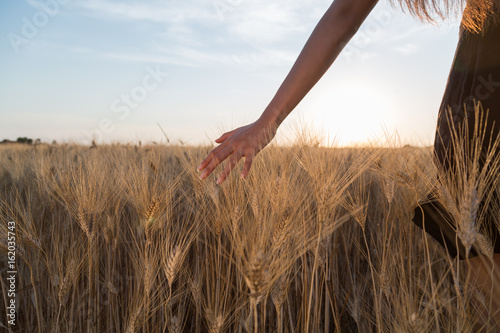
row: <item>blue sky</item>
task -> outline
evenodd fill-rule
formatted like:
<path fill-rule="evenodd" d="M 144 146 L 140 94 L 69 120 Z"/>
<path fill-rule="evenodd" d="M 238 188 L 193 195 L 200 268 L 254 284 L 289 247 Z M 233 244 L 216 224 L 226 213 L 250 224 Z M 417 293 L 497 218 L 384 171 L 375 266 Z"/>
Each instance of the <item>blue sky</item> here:
<path fill-rule="evenodd" d="M 224 131 L 254 121 L 270 101 L 317 22 L 332 1 L 320 0 L 170 0 L 156 1 L 122 0 L 8 0 L 0 2 L 0 74 L 0 138 L 14 139 L 21 136 L 51 140 L 87 143 L 93 138 L 101 142 L 165 141 L 158 122 L 172 141 L 180 140 L 192 144 L 208 143 Z M 438 110 L 458 38 L 457 20 L 433 25 L 420 23 L 382 0 L 329 71 L 283 124 L 282 134 L 286 135 L 298 124 L 314 128 L 342 145 L 381 140 L 397 133 L 400 143 L 431 144 Z"/>

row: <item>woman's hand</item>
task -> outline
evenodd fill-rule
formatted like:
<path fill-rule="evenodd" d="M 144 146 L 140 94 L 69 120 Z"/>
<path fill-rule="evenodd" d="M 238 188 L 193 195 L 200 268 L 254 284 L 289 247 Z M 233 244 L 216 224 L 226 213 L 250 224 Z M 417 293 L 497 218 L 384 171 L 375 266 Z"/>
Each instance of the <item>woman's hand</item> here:
<path fill-rule="evenodd" d="M 207 178 L 219 164 L 229 157 L 222 172 L 216 182 L 220 184 L 224 181 L 242 157 L 245 157 L 245 162 L 241 176 L 242 180 L 248 175 L 253 159 L 275 136 L 277 128 L 261 118 L 254 123 L 241 127 L 229 132 L 225 133 L 215 141 L 221 145 L 212 150 L 209 154 L 198 167 L 198 170 L 203 171 L 200 176 L 201 180 Z"/>
<path fill-rule="evenodd" d="M 224 169 L 217 181 L 218 185 L 223 182 L 241 158 L 245 156 L 245 164 L 241 175 L 243 179 L 248 175 L 253 159 L 273 138 L 279 125 L 297 105 L 327 70 L 379 0 L 335 0 L 317 25 L 291 70 L 263 114 L 256 122 L 224 134 L 215 141 L 221 144 L 211 152 L 199 166 L 198 169 L 203 171 L 200 177 L 205 180 L 219 164 L 229 157 Z"/>

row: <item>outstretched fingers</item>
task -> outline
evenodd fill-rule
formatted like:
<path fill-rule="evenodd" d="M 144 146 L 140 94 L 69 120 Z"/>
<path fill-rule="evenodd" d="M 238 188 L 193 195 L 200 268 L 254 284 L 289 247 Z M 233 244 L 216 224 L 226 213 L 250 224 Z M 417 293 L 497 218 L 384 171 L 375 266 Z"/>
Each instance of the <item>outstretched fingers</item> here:
<path fill-rule="evenodd" d="M 223 171 L 220 175 L 216 182 L 218 184 L 222 184 L 233 169 L 237 164 L 241 158 L 242 156 L 241 154 L 236 152 L 230 157 L 228 162 L 226 164 Z"/>
<path fill-rule="evenodd" d="M 224 146 L 220 146 L 215 148 L 200 165 L 197 170 L 204 170 L 200 176 L 201 180 L 207 178 L 220 163 L 224 161 L 227 157 L 234 152 L 231 146 L 222 147 Z"/>
<path fill-rule="evenodd" d="M 238 130 L 239 129 L 235 129 L 235 130 L 230 131 L 223 134 L 223 135 L 214 141 L 217 143 L 221 143 L 223 142 Z"/>
<path fill-rule="evenodd" d="M 220 145 L 212 150 L 207 156 L 200 164 L 197 168 L 200 172 L 201 171 L 207 167 L 210 163 L 217 155 L 221 150 L 225 148 L 225 146 L 224 145 Z"/>
<path fill-rule="evenodd" d="M 249 173 L 253 160 L 253 159 L 255 155 L 255 151 L 254 153 L 253 151 L 246 154 L 245 155 L 245 161 L 243 169 L 241 174 L 241 178 L 244 179 L 246 178 Z"/>

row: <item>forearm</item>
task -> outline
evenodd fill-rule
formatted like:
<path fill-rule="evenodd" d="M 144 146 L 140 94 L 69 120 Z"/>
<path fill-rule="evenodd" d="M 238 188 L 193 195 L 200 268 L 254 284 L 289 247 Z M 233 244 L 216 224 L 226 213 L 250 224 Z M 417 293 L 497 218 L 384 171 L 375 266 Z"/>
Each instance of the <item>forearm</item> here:
<path fill-rule="evenodd" d="M 319 22 L 304 47 L 292 68 L 263 114 L 260 119 L 277 127 L 297 105 L 328 69 L 374 7 L 378 0 L 335 0 Z"/>

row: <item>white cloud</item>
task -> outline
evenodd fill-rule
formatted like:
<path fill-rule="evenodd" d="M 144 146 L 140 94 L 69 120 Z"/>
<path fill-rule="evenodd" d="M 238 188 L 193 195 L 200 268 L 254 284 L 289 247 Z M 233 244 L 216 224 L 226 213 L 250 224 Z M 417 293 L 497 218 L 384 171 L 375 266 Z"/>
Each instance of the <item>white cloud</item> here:
<path fill-rule="evenodd" d="M 418 49 L 417 45 L 416 45 L 412 43 L 408 43 L 401 46 L 394 47 L 394 50 L 404 55 L 410 55 L 415 53 Z"/>
<path fill-rule="evenodd" d="M 158 52 L 154 54 L 138 53 L 139 54 L 125 53 L 108 53 L 102 54 L 102 57 L 112 59 L 135 62 L 152 63 L 163 63 L 189 67 L 212 66 L 235 66 L 233 67 L 243 66 L 247 67 L 252 66 L 259 68 L 263 66 L 290 66 L 296 58 L 296 54 L 292 52 L 268 49 L 258 50 L 251 52 L 236 52 L 232 53 L 214 52 L 205 52 L 192 48 L 179 46 L 172 48 L 158 48 Z"/>
<path fill-rule="evenodd" d="M 208 1 L 200 0 L 143 1 L 133 0 L 120 1 L 114 0 L 77 0 L 76 5 L 80 10 L 84 8 L 84 14 L 105 20 L 138 22 L 147 21 L 164 25 L 155 25 L 147 37 L 144 53 L 125 49 L 121 52 L 105 51 L 101 53 L 103 57 L 132 61 L 166 63 L 187 66 L 199 66 L 214 65 L 235 66 L 290 65 L 296 57 L 297 48 L 301 46 L 316 23 L 319 15 L 329 6 L 331 0 L 277 0 L 273 1 L 261 0 L 212 0 Z"/>
<path fill-rule="evenodd" d="M 318 11 L 324 12 L 326 10 L 325 1 L 310 1 L 306 2 L 294 1 L 268 1 L 256 0 L 244 8 L 236 10 L 228 19 L 227 30 L 235 37 L 252 43 L 265 44 L 280 42 L 301 33 L 306 33 L 316 25 L 318 18 L 316 18 Z"/>
<path fill-rule="evenodd" d="M 91 0 L 79 1 L 75 4 L 81 8 L 88 10 L 91 14 L 105 18 L 124 20 L 145 20 L 163 23 L 176 23 L 191 19 L 212 19 L 215 15 L 208 10 L 207 5 L 201 1 L 197 0 L 183 1 L 152 1 L 148 2 L 130 1 Z"/>
<path fill-rule="evenodd" d="M 331 1 L 324 0 L 312 0 L 305 2 L 297 0 L 290 1 L 280 0 L 273 1 L 259 0 L 246 1 L 214 0 L 209 1 L 197 0 L 145 1 L 77 0 L 76 7 L 86 10 L 85 14 L 104 19 L 135 21 L 143 20 L 168 25 L 166 34 L 170 36 L 182 28 L 181 35 L 190 35 L 194 31 L 204 27 L 224 34 L 228 37 L 255 43 L 265 43 L 276 42 L 300 32 L 312 29 L 317 21 L 318 12 L 323 12 Z"/>

